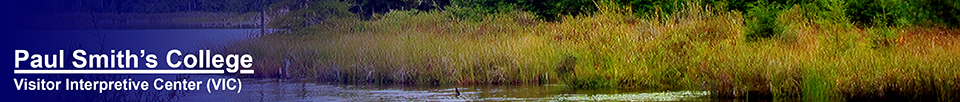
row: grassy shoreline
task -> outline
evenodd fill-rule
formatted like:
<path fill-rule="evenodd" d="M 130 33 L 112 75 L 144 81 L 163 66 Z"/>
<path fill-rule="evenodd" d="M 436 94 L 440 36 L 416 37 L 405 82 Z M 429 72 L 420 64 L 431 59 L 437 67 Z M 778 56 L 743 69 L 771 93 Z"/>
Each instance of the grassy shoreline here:
<path fill-rule="evenodd" d="M 540 21 L 528 12 L 508 12 L 486 17 L 481 21 L 459 20 L 449 11 L 392 11 L 375 20 L 363 21 L 344 20 L 329 24 L 313 26 L 298 32 L 309 32 L 305 34 L 275 34 L 262 36 L 221 46 L 227 51 L 250 53 L 258 56 L 255 66 L 258 73 L 253 77 L 276 77 L 285 76 L 325 82 L 433 85 L 561 83 L 576 88 L 636 88 L 710 90 L 715 97 L 801 97 L 809 99 L 888 100 L 892 99 L 945 101 L 960 100 L 960 58 L 960 29 L 916 26 L 861 28 L 849 23 L 804 16 L 805 12 L 800 8 L 786 9 L 775 18 L 782 27 L 782 35 L 756 40 L 747 39 L 748 26 L 741 22 L 748 20 L 738 11 L 718 11 L 699 6 L 685 8 L 672 15 L 644 17 L 630 16 L 627 10 L 600 5 L 599 13 L 587 16 L 566 16 L 555 22 Z"/>

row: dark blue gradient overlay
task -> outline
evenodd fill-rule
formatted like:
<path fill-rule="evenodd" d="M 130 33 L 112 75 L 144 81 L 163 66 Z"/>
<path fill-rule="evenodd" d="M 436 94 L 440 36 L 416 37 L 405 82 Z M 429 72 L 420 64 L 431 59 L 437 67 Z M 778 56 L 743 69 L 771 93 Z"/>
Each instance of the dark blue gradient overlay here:
<path fill-rule="evenodd" d="M 2 51 L 6 52 L 7 56 L 0 71 L 3 75 L 2 79 L 3 101 L 11 101 L 15 102 L 26 101 L 79 101 L 83 102 L 88 101 L 177 101 L 177 97 L 182 96 L 184 92 L 158 91 L 152 88 L 153 80 L 157 78 L 164 78 L 164 80 L 173 80 L 186 78 L 203 80 L 207 77 L 234 77 L 232 76 L 224 76 L 156 75 L 135 75 L 113 74 L 88 75 L 80 74 L 52 75 L 35 75 L 13 74 L 13 69 L 36 70 L 44 70 L 43 68 L 39 69 L 30 68 L 29 61 L 20 62 L 20 68 L 14 68 L 13 61 L 16 56 L 12 56 L 15 50 L 27 50 L 32 54 L 56 54 L 59 49 L 64 51 L 64 70 L 79 70 L 69 63 L 74 60 L 70 54 L 77 49 L 83 49 L 89 54 L 108 53 L 112 50 L 130 50 L 139 54 L 139 49 L 157 56 L 158 67 L 153 69 L 172 69 L 164 62 L 167 51 L 174 49 L 179 49 L 185 54 L 196 54 L 198 49 L 208 49 L 199 46 L 210 43 L 220 43 L 243 38 L 242 34 L 237 34 L 236 30 L 225 30 L 235 32 L 225 32 L 217 30 L 165 30 L 161 29 L 143 30 L 92 29 L 86 28 L 73 29 L 53 28 L 47 26 L 69 27 L 75 25 L 59 25 L 55 23 L 40 23 L 44 22 L 59 22 L 57 21 L 40 21 L 52 19 L 35 19 L 39 18 L 52 18 L 46 15 L 60 11 L 41 11 L 45 7 L 51 7 L 45 4 L 46 0 L 35 1 L 31 0 L 8 0 L 1 3 L 2 31 L 4 42 Z M 28 80 L 45 79 L 49 81 L 62 81 L 66 78 L 73 80 L 77 79 L 111 81 L 116 81 L 129 78 L 140 81 L 149 81 L 151 89 L 144 91 L 104 91 L 100 93 L 94 90 L 90 91 L 66 90 L 64 86 L 65 81 L 61 84 L 60 89 L 55 91 L 45 90 L 17 90 L 12 79 L 27 78 Z M 144 65 L 145 61 L 141 57 L 138 68 L 130 68 L 128 69 L 150 70 Z M 68 22 L 85 19 L 81 18 L 62 18 L 63 22 Z M 105 69 L 109 70 L 124 70 L 122 69 Z"/>

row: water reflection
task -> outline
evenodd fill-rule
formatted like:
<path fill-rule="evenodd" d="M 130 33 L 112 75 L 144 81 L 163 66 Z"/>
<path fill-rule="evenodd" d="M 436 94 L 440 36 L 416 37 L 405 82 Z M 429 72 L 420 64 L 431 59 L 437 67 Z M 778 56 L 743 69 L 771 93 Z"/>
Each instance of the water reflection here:
<path fill-rule="evenodd" d="M 204 91 L 195 91 L 189 93 L 179 101 L 675 101 L 698 100 L 709 95 L 707 91 L 668 91 L 664 92 L 644 90 L 572 90 L 561 85 L 493 85 L 461 86 L 457 87 L 451 86 L 426 87 L 420 86 L 388 85 L 338 85 L 318 83 L 307 83 L 284 80 L 270 79 L 244 79 L 244 88 L 241 93 L 229 92 L 220 92 L 208 93 Z"/>

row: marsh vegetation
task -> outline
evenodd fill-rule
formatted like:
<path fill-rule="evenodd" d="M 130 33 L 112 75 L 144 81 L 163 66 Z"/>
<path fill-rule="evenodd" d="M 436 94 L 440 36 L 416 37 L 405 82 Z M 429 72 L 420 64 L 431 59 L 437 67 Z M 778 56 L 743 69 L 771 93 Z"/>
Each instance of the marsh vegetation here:
<path fill-rule="evenodd" d="M 709 91 L 713 97 L 755 98 L 790 97 L 818 100 L 907 100 L 956 101 L 960 95 L 960 50 L 960 31 L 957 27 L 958 2 L 910 0 L 905 1 L 883 0 L 859 0 L 847 1 L 829 0 L 809 2 L 769 1 L 663 1 L 651 2 L 558 0 L 552 3 L 569 1 L 592 8 L 547 10 L 524 2 L 480 2 L 458 1 L 428 9 L 401 9 L 354 14 L 356 7 L 368 7 L 351 1 L 292 1 L 276 1 L 267 12 L 278 11 L 268 27 L 279 29 L 277 33 L 262 35 L 220 46 L 225 52 L 257 54 L 255 67 L 257 74 L 249 77 L 271 77 L 290 78 L 320 82 L 424 85 L 539 84 L 563 84 L 575 89 L 618 88 L 630 88 Z M 504 4 L 508 6 L 492 6 L 484 4 Z"/>

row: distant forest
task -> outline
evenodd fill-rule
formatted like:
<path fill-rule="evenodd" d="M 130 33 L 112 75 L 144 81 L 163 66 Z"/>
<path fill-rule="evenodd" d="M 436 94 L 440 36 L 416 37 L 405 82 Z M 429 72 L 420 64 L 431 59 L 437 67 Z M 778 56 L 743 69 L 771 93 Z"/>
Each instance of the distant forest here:
<path fill-rule="evenodd" d="M 51 1 L 29 1 L 38 11 L 55 12 L 87 12 L 110 13 L 158 13 L 181 12 L 199 11 L 206 12 L 229 12 L 236 13 L 259 12 L 262 8 L 267 7 L 278 2 L 297 2 L 302 3 L 320 1 L 335 1 L 352 3 L 351 11 L 358 13 L 365 13 L 369 14 L 386 12 L 390 10 L 404 10 L 415 9 L 424 10 L 437 9 L 441 7 L 449 5 L 450 0 L 53 0 Z"/>
<path fill-rule="evenodd" d="M 29 4 L 35 4 L 38 10 L 44 12 L 87 12 L 110 13 L 158 13 L 181 12 L 199 11 L 206 12 L 232 12 L 236 13 L 257 12 L 261 11 L 263 7 L 271 4 L 276 0 L 55 0 L 49 1 L 43 0 L 39 0 Z"/>
<path fill-rule="evenodd" d="M 721 10 L 739 11 L 752 18 L 774 17 L 774 13 L 797 6 L 808 11 L 822 13 L 840 11 L 836 16 L 846 16 L 851 21 L 863 26 L 876 26 L 908 24 L 918 24 L 922 25 L 939 24 L 950 26 L 960 25 L 960 2 L 953 0 L 817 0 L 813 1 L 801 0 L 436 0 L 55 0 L 51 1 L 41 0 L 39 1 L 25 1 L 36 10 L 43 12 L 86 12 L 109 13 L 159 13 L 182 12 L 219 12 L 238 13 L 257 12 L 264 10 L 271 12 L 278 10 L 296 12 L 301 9 L 322 15 L 328 13 L 341 12 L 336 14 L 349 13 L 345 16 L 350 16 L 368 19 L 377 14 L 381 14 L 394 10 L 410 10 L 425 11 L 455 9 L 459 16 L 468 19 L 478 19 L 485 15 L 501 12 L 520 11 L 531 12 L 541 19 L 549 21 L 555 21 L 557 17 L 568 15 L 589 15 L 597 11 L 597 1 L 611 1 L 622 7 L 630 10 L 635 15 L 642 16 L 669 14 L 678 9 L 684 2 L 695 1 L 702 2 L 701 6 L 713 6 Z M 664 12 L 659 14 L 654 12 Z"/>

